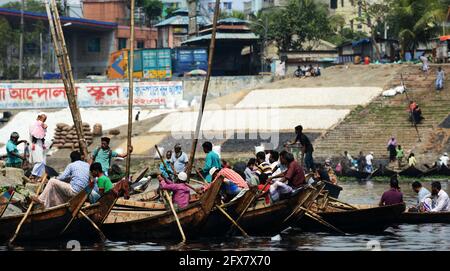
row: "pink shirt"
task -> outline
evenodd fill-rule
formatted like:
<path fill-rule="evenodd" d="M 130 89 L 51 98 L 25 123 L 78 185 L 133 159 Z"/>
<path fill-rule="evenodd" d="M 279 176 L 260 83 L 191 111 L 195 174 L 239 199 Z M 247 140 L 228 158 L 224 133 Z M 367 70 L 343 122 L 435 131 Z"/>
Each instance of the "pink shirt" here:
<path fill-rule="evenodd" d="M 172 191 L 173 193 L 172 201 L 176 204 L 181 208 L 182 208 L 186 207 L 189 203 L 190 195 L 190 190 L 185 184 L 181 183 L 173 183 L 167 180 L 164 180 L 160 182 L 160 186 L 162 189 Z"/>
<path fill-rule="evenodd" d="M 32 125 L 31 130 L 31 135 L 38 139 L 42 139 L 45 137 L 46 133 L 46 129 L 43 128 L 43 122 L 39 120 L 38 120 Z"/>
<path fill-rule="evenodd" d="M 235 184 L 240 188 L 248 189 L 248 185 L 246 181 L 236 172 L 233 170 L 229 168 L 224 168 L 220 170 L 216 178 L 220 176 L 222 176 Z"/>

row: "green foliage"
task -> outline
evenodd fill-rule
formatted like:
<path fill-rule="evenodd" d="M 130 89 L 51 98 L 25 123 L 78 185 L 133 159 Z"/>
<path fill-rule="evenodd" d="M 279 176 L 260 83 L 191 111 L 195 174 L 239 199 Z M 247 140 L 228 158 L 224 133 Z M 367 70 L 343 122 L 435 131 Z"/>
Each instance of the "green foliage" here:
<path fill-rule="evenodd" d="M 281 51 L 300 50 L 305 49 L 303 44 L 307 41 L 313 42 L 326 37 L 330 32 L 330 26 L 327 14 L 326 6 L 318 4 L 313 0 L 291 0 L 286 7 L 275 9 L 263 14 L 258 14 L 253 20 L 253 29 L 259 36 L 263 37 L 265 32 L 264 25 L 267 20 L 267 39 L 270 41 L 275 41 L 279 50 Z"/>
<path fill-rule="evenodd" d="M 404 51 L 414 51 L 417 47 L 419 43 L 426 42 L 430 39 L 435 37 L 442 33 L 442 22 L 446 21 L 447 12 L 450 1 L 446 0 L 390 0 L 389 6 L 390 12 L 387 19 L 390 27 L 391 34 L 399 38 L 400 44 Z"/>
<path fill-rule="evenodd" d="M 178 10 L 178 8 L 173 6 L 170 6 L 166 8 L 165 13 L 166 11 L 166 15 L 165 17 L 166 19 L 172 17 L 174 12 L 177 10 Z"/>
<path fill-rule="evenodd" d="M 142 0 L 141 2 L 141 6 L 142 6 L 146 15 L 150 21 L 151 22 L 157 19 L 161 16 L 163 9 L 163 3 L 159 0 Z"/>
<path fill-rule="evenodd" d="M 244 20 L 246 19 L 246 15 L 242 12 L 234 10 L 230 13 L 226 12 L 221 12 L 219 15 L 219 19 L 234 18 L 235 18 L 239 19 Z"/>
<path fill-rule="evenodd" d="M 44 3 L 42 1 L 32 0 L 26 0 L 25 3 L 25 11 L 38 12 L 40 12 L 45 13 L 46 11 Z M 4 8 L 20 10 L 21 8 L 21 3 L 20 1 L 18 2 L 10 2 L 5 4 L 0 7 Z"/>
<path fill-rule="evenodd" d="M 334 33 L 329 35 L 325 40 L 334 44 L 338 46 L 344 44 L 344 43 L 362 39 L 368 37 L 367 33 L 360 31 L 353 31 L 349 28 L 343 28 L 337 32 Z"/>

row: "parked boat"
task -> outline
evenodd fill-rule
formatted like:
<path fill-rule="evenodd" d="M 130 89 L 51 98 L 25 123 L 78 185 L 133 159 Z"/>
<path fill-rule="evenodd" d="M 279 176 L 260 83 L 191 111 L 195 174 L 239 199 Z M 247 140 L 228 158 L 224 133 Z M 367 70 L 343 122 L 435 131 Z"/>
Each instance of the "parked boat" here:
<path fill-rule="evenodd" d="M 405 203 L 387 206 L 354 209 L 339 207 L 340 208 L 332 207 L 328 205 L 324 211 L 318 211 L 317 214 L 324 220 L 338 229 L 346 233 L 364 233 L 381 232 L 397 222 L 399 218 L 405 209 Z M 298 221 L 297 226 L 304 231 L 321 232 L 321 231 L 328 232 L 330 228 L 327 228 L 315 220 L 314 220 L 306 216 L 304 218 Z"/>
<path fill-rule="evenodd" d="M 439 223 L 450 223 L 450 212 L 434 212 L 420 213 L 408 212 L 404 212 L 399 217 L 397 222 L 403 224 L 418 224 Z"/>
<path fill-rule="evenodd" d="M 102 226 L 103 231 L 109 239 L 116 240 L 143 239 L 169 239 L 178 238 L 179 232 L 174 215 L 170 210 L 158 211 L 124 211 L 114 210 L 109 215 Z M 199 234 L 200 227 L 206 220 L 208 216 L 215 204 L 223 178 L 218 178 L 202 196 L 200 200 L 193 203 L 184 208 L 177 211 L 177 215 L 184 232 L 187 238 L 191 238 Z"/>
<path fill-rule="evenodd" d="M 424 173 L 424 172 L 412 165 L 401 171 L 399 173 L 400 176 L 415 177 L 421 177 Z"/>

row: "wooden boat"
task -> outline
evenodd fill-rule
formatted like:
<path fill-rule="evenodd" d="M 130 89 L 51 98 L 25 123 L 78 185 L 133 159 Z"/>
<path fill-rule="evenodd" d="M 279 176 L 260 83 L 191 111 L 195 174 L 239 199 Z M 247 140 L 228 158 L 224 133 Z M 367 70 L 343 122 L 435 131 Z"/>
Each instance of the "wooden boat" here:
<path fill-rule="evenodd" d="M 343 188 L 341 186 L 334 184 L 333 183 L 324 181 L 325 185 L 325 187 L 324 189 L 328 191 L 329 196 L 337 199 L 339 196 L 340 192 Z"/>
<path fill-rule="evenodd" d="M 405 212 L 403 213 L 402 213 L 398 219 L 397 223 L 404 224 L 418 224 L 439 223 L 446 223 L 444 224 L 450 223 L 450 212 L 436 212 L 430 213 L 432 212 L 423 213 Z"/>
<path fill-rule="evenodd" d="M 333 207 L 328 205 L 324 211 L 317 210 L 317 214 L 324 220 L 338 229 L 346 233 L 366 233 L 381 232 L 397 222 L 399 218 L 405 209 L 405 203 L 393 205 L 388 206 L 352 209 L 341 207 Z M 305 217 L 297 223 L 298 227 L 305 231 L 322 232 L 320 231 L 328 232 L 329 229 L 308 217 Z"/>
<path fill-rule="evenodd" d="M 306 186 L 298 191 L 288 198 L 272 203 L 267 204 L 264 198 L 260 198 L 257 202 L 246 211 L 237 223 L 250 235 L 269 235 L 278 233 L 290 225 L 291 222 L 302 215 L 304 211 L 299 208 L 301 206 L 307 209 L 324 189 L 324 183 L 316 186 Z M 231 224 L 218 210 L 214 210 L 202 230 L 203 234 L 207 236 L 223 236 L 229 231 Z M 249 190 L 249 194 L 246 198 L 245 196 L 231 208 L 229 205 L 226 209 L 233 219 L 237 219 L 238 215 L 244 210 L 243 206 L 247 205 L 248 201 L 253 195 Z M 291 215 L 291 219 L 285 221 Z"/>
<path fill-rule="evenodd" d="M 21 230 L 16 240 L 54 239 L 58 237 L 62 231 L 68 224 L 85 202 L 88 196 L 85 190 L 83 190 L 68 202 L 64 204 L 43 210 L 37 210 L 30 213 L 22 225 Z M 12 237 L 18 225 L 25 214 L 16 215 L 3 217 L 0 218 L 0 240 L 5 241 Z"/>
<path fill-rule="evenodd" d="M 388 168 L 389 167 L 384 166 L 380 169 L 381 171 L 381 176 L 388 177 L 390 178 L 391 177 L 398 174 L 397 173 L 397 172 Z"/>
<path fill-rule="evenodd" d="M 368 178 L 368 177 L 372 174 L 364 171 L 360 171 L 353 169 L 348 169 L 348 171 L 346 173 L 348 177 L 354 177 L 359 180 L 363 180 Z"/>
<path fill-rule="evenodd" d="M 428 169 L 423 175 L 426 176 L 438 175 L 439 176 L 450 176 L 450 168 L 447 168 L 449 167 L 443 165 L 443 166 L 434 165 L 434 166 Z"/>
<path fill-rule="evenodd" d="M 163 211 L 112 211 L 105 221 L 102 228 L 107 237 L 112 240 L 145 239 L 178 239 L 180 235 L 173 212 L 165 210 Z M 205 222 L 215 203 L 224 178 L 219 178 L 212 183 L 207 191 L 202 195 L 201 200 L 195 202 L 182 209 L 178 210 L 177 213 L 180 223 L 187 238 L 193 238 L 199 233 L 200 227 Z"/>
<path fill-rule="evenodd" d="M 415 177 L 421 177 L 424 173 L 424 172 L 412 165 L 401 171 L 399 173 L 400 176 Z"/>

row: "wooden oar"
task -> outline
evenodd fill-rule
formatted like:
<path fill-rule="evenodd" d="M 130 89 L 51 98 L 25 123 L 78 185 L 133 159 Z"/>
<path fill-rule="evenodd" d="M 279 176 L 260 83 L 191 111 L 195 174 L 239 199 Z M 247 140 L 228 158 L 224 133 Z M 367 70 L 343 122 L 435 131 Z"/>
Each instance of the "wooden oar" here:
<path fill-rule="evenodd" d="M 249 236 L 245 231 L 245 230 L 241 228 L 233 218 L 227 214 L 225 210 L 220 206 L 219 205 L 215 205 L 216 208 L 229 220 L 230 220 L 230 222 L 240 230 L 244 237 L 248 238 Z"/>
<path fill-rule="evenodd" d="M 195 169 L 196 173 L 197 173 L 205 184 L 209 184 L 208 183 L 204 177 L 201 173 L 196 167 Z"/>
<path fill-rule="evenodd" d="M 328 199 L 335 202 L 339 203 L 348 207 L 356 210 L 359 209 L 359 208 L 352 205 L 338 200 L 338 199 L 328 196 Z M 321 195 L 323 195 L 322 193 Z"/>
<path fill-rule="evenodd" d="M 90 194 L 93 189 L 91 189 L 84 197 L 84 199 L 81 204 L 79 204 L 77 205 L 75 210 L 73 211 L 72 212 L 72 216 L 70 220 L 62 231 L 61 231 L 60 235 L 64 234 L 64 233 L 69 227 L 78 215 L 79 211 L 80 212 L 83 205 L 85 201 L 86 201 Z"/>
<path fill-rule="evenodd" d="M 92 225 L 99 235 L 99 236 L 101 239 L 103 243 L 106 239 L 106 236 L 104 234 L 100 229 L 89 217 L 90 216 L 88 216 L 81 210 L 78 212 Z"/>
<path fill-rule="evenodd" d="M 11 193 L 9 198 L 7 202 L 3 204 L 5 205 L 3 209 L 2 209 L 0 213 L 0 217 L 2 217 L 6 210 L 7 210 L 8 206 L 10 203 L 12 199 L 15 192 L 14 189 Z"/>
<path fill-rule="evenodd" d="M 23 224 L 26 220 L 32 209 L 34 205 L 34 203 L 32 200 L 26 212 L 18 225 L 14 234 L 10 239 L 8 243 L 9 243 L 9 245 L 13 244 L 19 233 Z M 44 186 L 47 181 L 47 174 L 44 170 L 44 174 L 41 177 L 41 182 L 36 193 L 37 197 L 42 191 Z"/>
<path fill-rule="evenodd" d="M 167 191 L 165 190 L 164 189 L 163 193 L 169 204 L 171 210 L 174 216 L 179 230 L 182 237 L 182 242 L 186 242 L 186 238 L 182 227 L 177 214 L 175 210 L 171 199 Z M 155 145 L 156 150 L 165 169 L 168 173 L 168 169 L 161 154 L 157 145 Z"/>
<path fill-rule="evenodd" d="M 330 229 L 335 232 L 345 235 L 345 233 L 339 229 L 322 219 L 320 216 L 313 212 L 303 207 L 300 208 L 305 212 L 305 215 L 309 217 L 327 228 Z"/>

